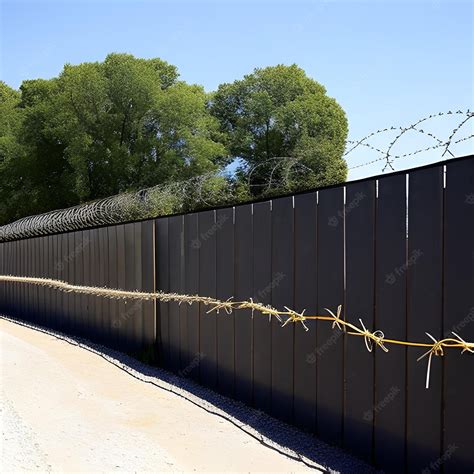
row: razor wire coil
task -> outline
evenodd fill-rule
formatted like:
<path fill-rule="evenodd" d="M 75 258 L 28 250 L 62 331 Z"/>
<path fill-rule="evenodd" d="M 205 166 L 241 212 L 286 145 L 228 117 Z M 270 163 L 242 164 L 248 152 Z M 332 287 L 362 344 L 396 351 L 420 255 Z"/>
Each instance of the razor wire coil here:
<path fill-rule="evenodd" d="M 134 192 L 127 192 L 65 209 L 56 210 L 37 215 L 26 217 L 0 227 L 0 242 L 24 238 L 41 236 L 157 217 L 211 206 L 216 203 L 209 199 L 206 184 L 210 180 L 224 176 L 214 171 L 185 180 L 162 184 Z M 362 147 L 378 154 L 378 158 L 348 167 L 351 170 L 383 162 L 383 171 L 394 170 L 393 161 L 411 157 L 424 152 L 440 150 L 442 158 L 447 155 L 454 156 L 452 149 L 454 145 L 474 139 L 474 133 L 462 138 L 456 138 L 457 134 L 474 117 L 474 113 L 468 109 L 443 112 L 426 116 L 407 126 L 392 126 L 377 130 L 357 140 L 346 140 L 346 150 L 343 155 L 347 160 L 355 150 Z M 311 170 L 295 157 L 275 157 L 264 161 L 248 171 L 250 188 L 257 188 L 259 193 L 270 196 L 277 193 L 281 189 L 285 189 L 291 180 Z M 395 145 L 410 132 L 423 135 L 435 142 L 433 145 L 399 154 L 393 152 Z M 459 120 L 446 139 L 420 127 L 432 119 L 450 116 L 459 116 Z M 272 168 L 265 183 L 250 185 L 250 177 L 263 165 Z M 220 190 L 220 199 L 218 204 L 234 204 L 237 200 L 232 186 L 228 185 Z M 384 147 L 375 145 L 370 141 L 380 135 L 384 135 L 391 132 L 396 135 Z M 193 207 L 189 209 L 181 205 L 189 195 L 193 195 Z M 170 199 L 176 204 L 171 212 L 166 204 Z"/>

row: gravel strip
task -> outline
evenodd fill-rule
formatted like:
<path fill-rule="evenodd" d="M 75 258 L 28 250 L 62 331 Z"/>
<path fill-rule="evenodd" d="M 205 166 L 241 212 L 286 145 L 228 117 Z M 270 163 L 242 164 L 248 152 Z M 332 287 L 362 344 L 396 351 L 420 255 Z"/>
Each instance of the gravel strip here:
<path fill-rule="evenodd" d="M 15 410 L 11 402 L 2 390 L 0 401 L 0 408 L 2 431 L 2 459 L 1 463 L 5 472 L 9 471 L 20 472 L 32 471 L 51 472 L 51 467 L 48 462 L 47 457 L 40 449 L 35 435 Z"/>

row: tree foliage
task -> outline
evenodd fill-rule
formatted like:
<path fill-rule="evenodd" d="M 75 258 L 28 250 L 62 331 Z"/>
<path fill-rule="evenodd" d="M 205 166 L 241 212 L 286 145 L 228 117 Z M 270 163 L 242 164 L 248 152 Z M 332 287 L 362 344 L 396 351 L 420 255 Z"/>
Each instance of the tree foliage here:
<path fill-rule="evenodd" d="M 347 135 L 347 123 L 344 112 L 334 99 L 328 97 L 323 86 L 307 76 L 297 65 L 287 66 L 279 65 L 256 70 L 251 74 L 230 84 L 222 84 L 212 98 L 211 113 L 220 120 L 222 132 L 227 136 L 231 155 L 242 158 L 243 164 L 240 169 L 240 175 L 248 178 L 253 189 L 259 191 L 260 185 L 268 181 L 269 176 L 273 173 L 273 179 L 284 184 L 286 190 L 294 190 L 335 183 L 345 180 L 347 173 L 346 164 L 342 157 Z"/>
<path fill-rule="evenodd" d="M 13 214 L 10 209 L 18 208 L 20 201 L 18 199 L 21 187 L 21 183 L 18 179 L 18 175 L 13 170 L 20 168 L 24 152 L 18 141 L 23 115 L 19 107 L 21 97 L 19 92 L 11 88 L 0 80 L 0 222 L 6 222 Z"/>
<path fill-rule="evenodd" d="M 175 67 L 159 59 L 139 59 L 127 54 L 109 54 L 104 61 L 65 66 L 58 78 L 25 80 L 17 92 L 0 81 L 0 224 L 23 216 L 69 206 L 118 193 L 189 178 L 206 173 L 215 172 L 207 187 L 212 196 L 212 203 L 229 202 L 229 187 L 237 199 L 245 199 L 263 192 L 259 185 L 268 181 L 270 174 L 275 178 L 286 177 L 278 190 L 287 191 L 341 181 L 346 178 L 346 166 L 342 156 L 347 129 L 345 115 L 334 99 L 327 97 L 323 86 L 311 79 L 297 66 L 279 66 L 260 69 L 231 84 L 222 84 L 214 94 L 207 94 L 201 86 L 188 84 L 180 80 Z M 188 193 L 188 204 L 176 203 L 177 196 L 169 196 L 166 203 L 156 203 L 157 210 L 177 205 L 191 210 L 193 193 Z M 225 177 L 222 173 L 228 164 L 238 159 L 243 163 L 233 175 Z"/>

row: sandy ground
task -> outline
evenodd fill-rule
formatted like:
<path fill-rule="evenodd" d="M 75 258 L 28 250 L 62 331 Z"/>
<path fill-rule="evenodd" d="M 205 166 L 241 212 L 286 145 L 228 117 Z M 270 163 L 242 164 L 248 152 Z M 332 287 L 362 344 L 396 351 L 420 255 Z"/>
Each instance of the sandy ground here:
<path fill-rule="evenodd" d="M 0 317 L 0 337 L 2 456 L 0 463 L 1 472 L 251 472 L 336 472 L 365 473 L 374 471 L 362 462 L 260 412 L 253 410 L 184 379 L 179 379 L 165 371 L 144 365 L 125 355 L 90 343 L 77 340 L 30 328 Z"/>
<path fill-rule="evenodd" d="M 211 471 L 218 472 L 241 471 L 294 472 L 313 470 L 303 464 L 267 448 L 228 422 L 211 415 L 183 399 L 136 380 L 95 355 L 50 336 L 0 319 L 1 338 L 2 416 L 2 472 L 31 470 L 36 471 L 89 472 L 120 471 L 138 472 L 151 471 Z"/>

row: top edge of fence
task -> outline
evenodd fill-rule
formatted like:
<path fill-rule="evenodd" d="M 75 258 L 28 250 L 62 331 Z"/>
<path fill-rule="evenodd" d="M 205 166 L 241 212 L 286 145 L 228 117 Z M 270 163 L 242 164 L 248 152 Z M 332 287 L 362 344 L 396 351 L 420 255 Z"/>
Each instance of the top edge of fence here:
<path fill-rule="evenodd" d="M 124 225 L 180 216 L 190 215 L 206 211 L 214 211 L 222 209 L 226 209 L 272 201 L 289 197 L 303 195 L 340 187 L 346 187 L 358 183 L 379 180 L 399 175 L 404 175 L 435 167 L 448 165 L 452 163 L 472 159 L 474 158 L 474 154 L 458 157 L 445 159 L 417 167 L 372 176 L 358 179 L 304 190 L 295 192 L 284 193 L 241 202 L 233 204 L 224 204 L 217 206 L 205 206 L 197 208 L 193 210 L 137 219 L 101 223 L 101 224 L 79 227 L 73 225 L 72 223 L 70 228 L 53 232 L 41 231 L 34 235 L 18 236 L 11 235 L 4 236 L 2 232 L 5 227 L 31 219 L 50 215 L 56 212 L 66 212 L 80 209 L 96 203 L 105 202 L 108 198 L 104 198 L 70 207 L 66 208 L 49 211 L 38 215 L 27 216 L 18 220 L 0 227 L 0 243 L 17 241 L 46 236 L 66 234 L 72 232 L 97 229 L 117 225 Z M 110 196 L 112 198 L 122 195 Z"/>

